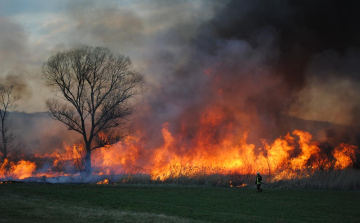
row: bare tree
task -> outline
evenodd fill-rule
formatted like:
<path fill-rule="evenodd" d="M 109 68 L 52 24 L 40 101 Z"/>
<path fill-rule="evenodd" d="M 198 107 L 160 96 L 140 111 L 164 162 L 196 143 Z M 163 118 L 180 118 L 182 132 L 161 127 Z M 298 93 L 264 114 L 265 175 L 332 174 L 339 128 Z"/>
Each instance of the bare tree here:
<path fill-rule="evenodd" d="M 92 174 L 91 157 L 91 152 L 98 148 L 105 147 L 120 141 L 124 134 L 123 127 L 127 121 L 126 117 L 133 113 L 134 109 L 130 100 L 135 96 L 141 93 L 144 80 L 143 76 L 131 69 L 131 62 L 129 58 L 122 55 L 111 53 L 108 48 L 83 46 L 75 49 L 58 53 L 50 57 L 47 62 L 43 64 L 43 73 L 48 85 L 55 89 L 55 95 L 59 98 L 47 100 L 47 104 L 51 117 L 65 124 L 69 130 L 77 131 L 82 136 L 86 152 L 85 155 L 85 170 L 87 174 Z"/>
<path fill-rule="evenodd" d="M 0 150 L 2 159 L 4 159 L 8 158 L 10 150 L 11 150 L 12 143 L 14 138 L 12 133 L 9 129 L 7 125 L 7 119 L 9 115 L 9 114 L 15 107 L 15 106 L 14 102 L 20 98 L 18 97 L 14 97 L 12 94 L 13 86 L 4 86 L 0 84 L 0 118 L 1 124 L 0 128 L 1 138 Z"/>

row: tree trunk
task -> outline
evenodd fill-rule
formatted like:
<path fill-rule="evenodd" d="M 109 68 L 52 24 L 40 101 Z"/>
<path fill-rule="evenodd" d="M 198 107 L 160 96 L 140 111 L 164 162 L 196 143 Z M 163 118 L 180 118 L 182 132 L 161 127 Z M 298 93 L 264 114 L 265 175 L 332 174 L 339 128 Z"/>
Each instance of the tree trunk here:
<path fill-rule="evenodd" d="M 86 145 L 85 163 L 85 172 L 87 176 L 88 176 L 92 175 L 92 171 L 91 156 L 91 152 L 90 145 Z"/>
<path fill-rule="evenodd" d="M 6 120 L 2 120 L 2 137 L 3 149 L 2 147 L 3 151 L 2 149 L 3 157 L 2 156 L 3 160 L 7 158 L 7 145 L 5 132 L 5 128 L 4 121 Z"/>

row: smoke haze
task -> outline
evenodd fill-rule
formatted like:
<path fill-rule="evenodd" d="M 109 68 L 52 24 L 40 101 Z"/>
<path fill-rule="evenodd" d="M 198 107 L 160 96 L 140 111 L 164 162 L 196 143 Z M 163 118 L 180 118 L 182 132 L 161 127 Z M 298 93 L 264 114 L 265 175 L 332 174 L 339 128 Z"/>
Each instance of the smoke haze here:
<path fill-rule="evenodd" d="M 134 132 L 141 130 L 149 148 L 163 143 L 161 132 L 164 123 L 169 123 L 169 131 L 175 135 L 184 136 L 182 143 L 190 145 L 202 126 L 206 125 L 214 143 L 225 134 L 236 134 L 239 141 L 243 132 L 249 132 L 249 141 L 258 145 L 261 138 L 270 140 L 285 134 L 298 126 L 297 120 L 305 119 L 324 124 L 324 129 L 311 125 L 306 129 L 322 140 L 343 139 L 345 129 L 334 124 L 348 126 L 349 132 L 360 124 L 358 113 L 360 109 L 359 90 L 360 53 L 359 48 L 360 31 L 357 27 L 360 22 L 360 4 L 355 1 L 337 1 L 333 0 L 301 1 L 288 0 L 276 1 L 246 0 L 220 1 L 156 1 L 125 1 L 118 3 L 111 1 L 66 1 L 62 4 L 49 1 L 48 6 L 37 7 L 40 1 L 35 1 L 33 6 L 28 9 L 18 8 L 14 4 L 13 10 L 3 11 L 4 16 L 0 16 L 0 82 L 7 85 L 14 85 L 14 90 L 22 97 L 16 110 L 29 113 L 46 111 L 45 101 L 51 94 L 41 79 L 41 65 L 54 53 L 80 45 L 107 46 L 113 51 L 130 56 L 136 69 L 147 77 L 149 91 L 137 101 L 137 112 L 132 118 L 131 126 Z M 40 146 L 42 151 L 53 143 L 59 146 L 61 139 L 68 139 L 68 133 L 64 129 L 46 137 L 55 137 L 55 142 L 45 142 Z M 41 132 L 43 127 L 52 125 L 50 121 L 39 125 L 36 132 Z M 17 130 L 30 140 L 25 131 Z M 334 127 L 335 134 L 327 134 Z"/>

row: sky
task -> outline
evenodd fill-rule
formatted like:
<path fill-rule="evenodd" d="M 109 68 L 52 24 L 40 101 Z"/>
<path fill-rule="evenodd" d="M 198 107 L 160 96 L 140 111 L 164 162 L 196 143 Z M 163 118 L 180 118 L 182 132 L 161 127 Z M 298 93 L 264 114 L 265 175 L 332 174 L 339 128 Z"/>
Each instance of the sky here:
<path fill-rule="evenodd" d="M 55 53 L 83 45 L 108 47 L 113 51 L 130 57 L 136 70 L 146 76 L 149 91 L 142 102 L 148 105 L 152 113 L 162 113 L 154 118 L 160 123 L 181 117 L 183 112 L 202 107 L 214 100 L 231 111 L 238 109 L 245 114 L 258 114 L 258 121 L 276 123 L 275 119 L 279 114 L 292 116 L 308 120 L 322 121 L 345 125 L 360 125 L 358 114 L 360 110 L 359 40 L 357 3 L 338 3 L 334 1 L 257 1 L 246 1 L 176 0 L 172 1 L 160 0 L 127 0 L 121 1 L 111 0 L 99 1 L 91 0 L 65 1 L 45 0 L 0 0 L 0 83 L 7 85 L 13 85 L 15 92 L 22 97 L 17 103 L 17 110 L 25 113 L 42 112 L 47 111 L 45 102 L 53 93 L 45 86 L 41 71 L 42 64 Z M 227 99 L 219 99 L 210 92 L 213 88 Z M 142 119 L 150 118 L 143 114 Z"/>

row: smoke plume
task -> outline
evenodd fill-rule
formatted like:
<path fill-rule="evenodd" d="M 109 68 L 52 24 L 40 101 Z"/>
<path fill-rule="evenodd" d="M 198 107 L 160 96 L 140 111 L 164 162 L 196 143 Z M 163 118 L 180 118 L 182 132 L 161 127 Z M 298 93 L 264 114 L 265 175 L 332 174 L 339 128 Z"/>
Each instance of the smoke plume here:
<path fill-rule="evenodd" d="M 178 45 L 176 54 L 166 49 L 157 52 L 157 61 L 165 67 L 160 86 L 155 93 L 146 98 L 148 105 L 145 112 L 141 114 L 135 128 L 148 129 L 146 136 L 155 141 L 158 137 L 162 123 L 169 122 L 170 132 L 187 136 L 186 140 L 191 140 L 200 130 L 202 120 L 218 118 L 218 123 L 213 123 L 209 126 L 217 129 L 210 133 L 215 140 L 223 134 L 229 133 L 226 126 L 233 125 L 232 134 L 240 134 L 249 130 L 249 140 L 258 145 L 260 138 L 273 139 L 297 127 L 287 116 L 291 115 L 301 118 L 350 125 L 356 120 L 355 111 L 359 106 L 357 85 L 359 81 L 358 72 L 360 67 L 357 62 L 359 57 L 358 51 L 360 34 L 356 26 L 360 21 L 358 12 L 359 4 L 335 1 L 229 1 L 220 6 L 212 18 L 198 26 L 194 37 L 179 42 L 179 35 L 173 35 L 185 25 L 178 23 L 179 29 L 168 29 L 163 45 Z M 306 129 L 316 135 L 324 135 L 318 128 L 310 127 Z M 344 106 L 335 107 L 340 101 Z"/>

